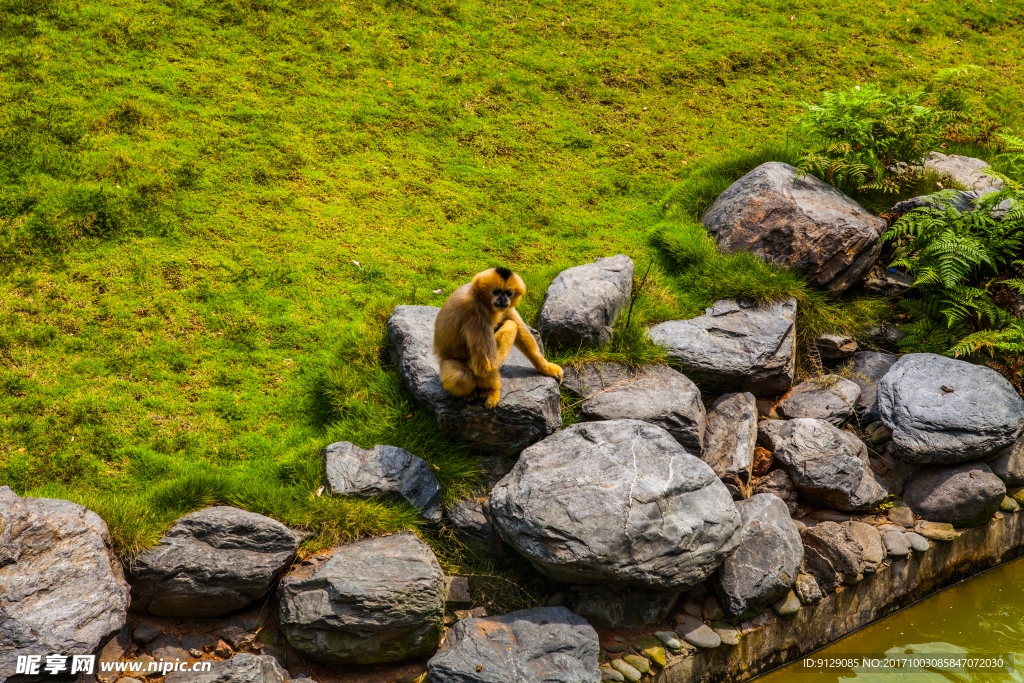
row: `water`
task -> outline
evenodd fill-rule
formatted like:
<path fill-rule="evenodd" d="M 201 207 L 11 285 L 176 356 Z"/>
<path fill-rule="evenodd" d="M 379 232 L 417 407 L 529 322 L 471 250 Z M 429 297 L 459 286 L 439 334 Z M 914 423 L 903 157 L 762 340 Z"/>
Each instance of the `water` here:
<path fill-rule="evenodd" d="M 947 668 L 902 673 L 892 670 L 857 671 L 839 669 L 825 673 L 806 671 L 799 661 L 776 670 L 757 679 L 757 683 L 833 683 L 839 681 L 862 683 L 948 683 L 1024 683 L 1024 557 L 998 567 L 938 593 L 814 653 L 813 658 L 840 659 L 844 657 L 906 653 L 931 653 L 975 655 L 1016 653 L 1015 664 L 1006 663 L 1003 670 L 982 671 Z"/>

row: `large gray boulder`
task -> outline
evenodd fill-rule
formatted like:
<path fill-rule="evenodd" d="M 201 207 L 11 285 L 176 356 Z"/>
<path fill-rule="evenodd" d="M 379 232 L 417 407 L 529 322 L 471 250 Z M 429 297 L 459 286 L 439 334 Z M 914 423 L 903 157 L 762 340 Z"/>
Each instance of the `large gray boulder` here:
<path fill-rule="evenodd" d="M 557 430 L 561 425 L 560 398 L 557 380 L 539 374 L 519 350 L 513 348 L 501 369 L 501 400 L 494 409 L 487 410 L 482 399 L 467 401 L 449 394 L 441 385 L 437 360 L 433 353 L 434 322 L 439 308 L 427 306 L 396 306 L 387 324 L 390 355 L 402 380 L 416 401 L 434 413 L 440 426 L 481 451 L 502 455 L 514 455 L 530 444 Z"/>
<path fill-rule="evenodd" d="M 704 450 L 700 457 L 711 466 L 715 473 L 726 485 L 735 500 L 745 498 L 749 492 L 748 485 L 751 477 L 756 445 L 758 413 L 754 396 L 748 392 L 724 394 L 713 402 L 707 412 Z"/>
<path fill-rule="evenodd" d="M 333 495 L 370 496 L 397 498 L 404 500 L 419 510 L 425 519 L 436 522 L 441 520 L 441 488 L 429 464 L 405 450 L 394 446 L 378 445 L 369 450 L 362 449 L 348 441 L 329 444 L 321 453 L 327 493 Z"/>
<path fill-rule="evenodd" d="M 274 657 L 267 655 L 256 655 L 248 653 L 237 653 L 229 659 L 212 662 L 209 671 L 200 672 L 184 671 L 172 672 L 163 679 L 163 683 L 285 683 L 291 680 L 289 673 L 283 669 Z"/>
<path fill-rule="evenodd" d="M 629 306 L 633 283 L 634 265 L 629 257 L 621 254 L 610 258 L 599 258 L 593 263 L 573 267 L 561 272 L 549 285 L 539 314 L 537 326 L 541 335 L 549 341 L 565 344 L 604 344 L 611 340 L 613 326 L 618 315 Z"/>
<path fill-rule="evenodd" d="M 673 589 L 692 586 L 706 578 L 737 545 L 740 516 L 728 491 L 708 465 L 685 451 L 663 428 L 635 420 L 577 423 L 525 450 L 513 470 L 494 487 L 490 497 L 490 517 L 504 539 L 542 571 L 557 580 L 573 583 L 615 583 Z"/>
<path fill-rule="evenodd" d="M 923 159 L 925 171 L 930 171 L 946 177 L 969 190 L 985 193 L 1003 189 L 1004 181 L 984 171 L 991 168 L 990 164 L 980 159 L 957 155 L 948 155 L 938 152 L 932 152 Z"/>
<path fill-rule="evenodd" d="M 974 461 L 950 466 L 922 468 L 906 483 L 904 491 L 904 502 L 917 514 L 929 521 L 949 523 L 956 527 L 970 527 L 986 523 L 999 508 L 1006 494 L 1005 486 L 984 462 Z"/>
<path fill-rule="evenodd" d="M 799 532 L 790 516 L 785 502 L 771 494 L 759 494 L 737 503 L 742 519 L 740 546 L 726 559 L 710 580 L 712 589 L 717 596 L 728 621 L 735 623 L 753 618 L 774 602 L 784 597 L 795 583 L 803 557 L 803 546 Z"/>
<path fill-rule="evenodd" d="M 892 453 L 903 461 L 914 464 L 951 464 L 985 457 L 1012 445 L 1024 429 L 1024 401 L 1001 375 L 990 368 L 935 354 L 918 353 L 901 356 L 880 381 L 878 387 L 878 407 L 881 420 L 892 432 Z"/>
<path fill-rule="evenodd" d="M 759 424 L 759 437 L 771 446 L 775 460 L 781 464 L 792 480 L 800 496 L 812 504 L 848 511 L 869 509 L 883 500 L 887 493 L 870 468 L 865 444 L 853 434 L 842 430 L 824 421 L 810 418 L 800 418 L 791 420 L 765 420 Z"/>
<path fill-rule="evenodd" d="M 163 536 L 158 545 L 139 556 L 131 567 L 131 609 L 163 616 L 188 617 L 213 617 L 243 607 L 268 593 L 273 583 L 294 557 L 301 539 L 286 526 L 268 517 L 228 506 L 218 506 L 204 509 L 179 518 Z"/>
<path fill-rule="evenodd" d="M 463 619 L 456 623 L 447 636 L 445 645 L 427 662 L 428 676 L 433 683 L 599 683 L 602 679 L 598 669 L 599 645 L 597 633 L 585 620 L 562 607 L 537 607 L 497 617 Z"/>
<path fill-rule="evenodd" d="M 855 409 L 859 422 L 862 427 L 879 420 L 877 401 L 877 384 L 898 359 L 897 355 L 882 352 L 870 351 L 862 351 L 853 355 L 846 365 L 848 379 L 856 384 L 860 389 L 860 394 L 857 400 Z"/>
<path fill-rule="evenodd" d="M 783 401 L 778 404 L 777 409 L 780 415 L 788 419 L 797 418 L 811 418 L 823 420 L 837 426 L 841 426 L 853 416 L 855 407 L 860 396 L 860 387 L 851 380 L 832 375 L 809 379 L 796 386 Z"/>
<path fill-rule="evenodd" d="M 721 250 L 730 253 L 748 251 L 777 266 L 800 271 L 813 283 L 834 292 L 841 292 L 857 282 L 878 258 L 881 247 L 879 240 L 886 228 L 886 221 L 873 215 L 837 189 L 809 175 L 800 176 L 799 170 L 785 163 L 769 162 L 759 166 L 742 177 L 720 195 L 704 214 L 702 222 L 714 236 Z"/>
<path fill-rule="evenodd" d="M 579 370 L 571 370 L 571 385 L 582 390 L 577 392 L 585 399 L 580 406 L 581 418 L 587 421 L 598 421 L 622 419 L 636 419 L 659 426 L 667 430 L 688 452 L 699 455 L 702 451 L 705 432 L 705 410 L 699 389 L 686 376 L 667 366 L 657 365 L 635 368 L 615 363 L 587 363 Z"/>
<path fill-rule="evenodd" d="M 108 637 L 121 629 L 126 621 L 129 592 L 120 564 L 112 550 L 108 528 L 96 513 L 70 501 L 42 498 L 19 497 L 6 485 L 0 488 L 0 682 L 14 673 L 20 656 L 45 656 L 51 653 L 89 655 Z"/>
<path fill-rule="evenodd" d="M 689 377 L 708 386 L 726 391 L 748 391 L 755 394 L 777 394 L 792 387 L 794 367 L 793 356 L 795 333 L 796 300 L 787 300 L 760 307 L 747 301 L 719 300 L 701 316 L 687 320 L 666 321 L 649 329 L 650 339 L 665 347 L 668 357 L 685 366 Z"/>
<path fill-rule="evenodd" d="M 1024 486 L 1024 433 L 1013 444 L 1000 451 L 998 456 L 988 463 L 993 473 L 997 476 L 1008 486 Z"/>
<path fill-rule="evenodd" d="M 279 589 L 281 631 L 291 645 L 304 656 L 328 664 L 368 664 L 397 661 L 426 655 L 436 647 L 440 640 L 446 593 L 445 576 L 431 549 L 413 533 L 367 539 L 334 548 L 329 553 L 306 559 L 282 579 Z"/>

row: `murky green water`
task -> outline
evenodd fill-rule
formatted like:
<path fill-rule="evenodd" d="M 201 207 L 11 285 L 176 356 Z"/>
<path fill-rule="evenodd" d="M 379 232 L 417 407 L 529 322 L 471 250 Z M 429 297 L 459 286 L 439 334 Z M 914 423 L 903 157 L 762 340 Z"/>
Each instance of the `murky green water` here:
<path fill-rule="evenodd" d="M 945 590 L 815 653 L 813 659 L 843 659 L 853 655 L 918 654 L 931 653 L 975 655 L 1016 653 L 1015 665 L 1007 663 L 1002 671 L 977 671 L 949 667 L 902 673 L 892 670 L 855 671 L 839 669 L 825 673 L 807 671 L 800 661 L 756 679 L 758 683 L 832 683 L 838 681 L 855 681 L 859 683 L 886 683 L 890 681 L 921 683 L 974 683 L 1005 682 L 1024 683 L 1024 557 L 996 568 Z"/>

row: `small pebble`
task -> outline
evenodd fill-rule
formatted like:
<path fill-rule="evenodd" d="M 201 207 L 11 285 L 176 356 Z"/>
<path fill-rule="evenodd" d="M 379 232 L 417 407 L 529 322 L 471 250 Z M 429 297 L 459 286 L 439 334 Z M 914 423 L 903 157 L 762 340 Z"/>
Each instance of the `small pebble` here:
<path fill-rule="evenodd" d="M 622 659 L 615 659 L 610 664 L 612 668 L 623 676 L 624 680 L 630 683 L 636 683 L 640 680 L 642 676 L 641 672 Z"/>
<path fill-rule="evenodd" d="M 801 602 L 794 591 L 790 590 L 786 596 L 773 604 L 771 609 L 779 616 L 787 616 L 797 613 L 801 607 Z"/>
<path fill-rule="evenodd" d="M 1004 496 L 1004 498 L 1000 506 L 1000 509 L 1005 512 L 1015 512 L 1019 509 L 1019 505 L 1017 501 L 1012 498 L 1008 496 Z"/>
<path fill-rule="evenodd" d="M 699 619 L 703 617 L 703 610 L 701 606 L 696 603 L 692 602 L 687 602 L 683 605 L 683 609 L 685 613 L 691 616 Z"/>
<path fill-rule="evenodd" d="M 677 629 L 677 634 L 685 641 L 696 647 L 708 649 L 718 647 L 721 643 L 721 639 L 717 634 L 701 621 L 688 615 L 683 615 L 679 617 Z"/>
<path fill-rule="evenodd" d="M 716 634 L 720 637 L 722 644 L 727 645 L 734 646 L 739 644 L 739 632 L 731 625 L 726 622 L 720 621 L 715 621 L 710 625 Z"/>
<path fill-rule="evenodd" d="M 674 653 L 677 653 L 683 648 L 675 633 L 666 631 L 657 631 L 654 635 L 667 649 Z"/>
<path fill-rule="evenodd" d="M 905 537 L 909 543 L 914 552 L 925 552 L 930 549 L 930 545 L 927 539 L 917 533 L 911 532 L 906 532 Z"/>
<path fill-rule="evenodd" d="M 703 616 L 706 620 L 711 621 L 720 620 L 724 618 L 724 612 L 717 598 L 712 596 L 704 603 Z"/>
<path fill-rule="evenodd" d="M 626 680 L 623 674 L 613 668 L 608 664 L 602 664 L 598 667 L 602 677 L 602 683 L 610 682 L 615 683 L 620 683 Z"/>
<path fill-rule="evenodd" d="M 906 534 L 901 531 L 885 531 L 882 535 L 882 541 L 888 556 L 900 558 L 910 555 L 911 551 L 910 541 L 906 538 Z"/>

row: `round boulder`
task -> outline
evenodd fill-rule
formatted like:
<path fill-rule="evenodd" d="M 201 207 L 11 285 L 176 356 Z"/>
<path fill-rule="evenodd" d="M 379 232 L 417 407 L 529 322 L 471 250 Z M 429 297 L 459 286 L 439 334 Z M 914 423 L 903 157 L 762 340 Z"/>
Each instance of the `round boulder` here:
<path fill-rule="evenodd" d="M 524 450 L 513 470 L 496 485 L 490 496 L 491 519 L 504 539 L 541 570 L 557 580 L 573 583 L 615 582 L 629 585 L 674 588 L 690 587 L 710 575 L 739 542 L 740 515 L 727 489 L 707 464 L 689 453 L 664 429 L 636 420 L 577 423 Z"/>
<path fill-rule="evenodd" d="M 538 330 L 543 337 L 553 342 L 576 345 L 581 343 L 596 345 L 610 342 L 613 326 L 618 315 L 629 306 L 633 283 L 634 263 L 628 256 L 621 254 L 610 258 L 598 258 L 595 262 L 574 267 L 561 272 L 548 286 L 538 318 Z"/>
<path fill-rule="evenodd" d="M 914 464 L 952 464 L 985 457 L 1013 444 L 1024 428 L 1024 401 L 1000 374 L 989 368 L 935 354 L 906 354 L 896 362 L 879 382 L 877 399 L 880 418 L 891 431 L 893 453 L 903 461 Z"/>
<path fill-rule="evenodd" d="M 860 396 L 860 387 L 852 381 L 831 374 L 823 377 L 810 379 L 796 386 L 777 407 L 779 414 L 788 419 L 797 418 L 812 418 L 826 421 L 840 427 L 853 416 L 855 408 Z"/>
<path fill-rule="evenodd" d="M 909 507 L 926 520 L 951 524 L 955 527 L 970 527 L 986 523 L 999 508 L 1005 496 L 1005 485 L 984 462 L 975 461 L 946 467 L 922 468 L 905 485 L 904 500 Z"/>

